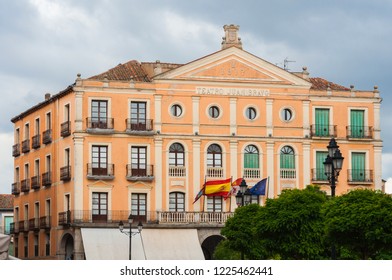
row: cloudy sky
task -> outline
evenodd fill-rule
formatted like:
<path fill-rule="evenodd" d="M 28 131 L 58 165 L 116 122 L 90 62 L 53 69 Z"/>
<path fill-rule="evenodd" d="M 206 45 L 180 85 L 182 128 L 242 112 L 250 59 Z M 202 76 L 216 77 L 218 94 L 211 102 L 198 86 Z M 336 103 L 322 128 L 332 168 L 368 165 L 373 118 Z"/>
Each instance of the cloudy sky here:
<path fill-rule="evenodd" d="M 280 0 L 272 1 L 242 0 L 214 0 L 186 1 L 178 0 L 144 1 L 128 0 L 0 0 L 0 118 L 0 193 L 10 193 L 13 176 L 13 160 L 12 156 L 13 132 L 11 118 L 43 100 L 45 93 L 57 93 L 73 83 L 78 72 L 86 78 L 133 59 L 145 62 L 159 60 L 163 62 L 185 63 L 219 50 L 225 24 L 240 24 L 240 35 L 245 50 L 270 62 L 282 66 L 285 58 L 292 61 L 288 66 L 291 71 L 299 71 L 306 65 L 312 77 L 321 77 L 348 87 L 353 84 L 358 90 L 372 90 L 374 85 L 378 85 L 383 100 L 381 112 L 381 126 L 384 143 L 383 154 L 383 179 L 392 178 L 392 114 L 387 111 L 392 106 L 392 0 L 365 0 Z"/>

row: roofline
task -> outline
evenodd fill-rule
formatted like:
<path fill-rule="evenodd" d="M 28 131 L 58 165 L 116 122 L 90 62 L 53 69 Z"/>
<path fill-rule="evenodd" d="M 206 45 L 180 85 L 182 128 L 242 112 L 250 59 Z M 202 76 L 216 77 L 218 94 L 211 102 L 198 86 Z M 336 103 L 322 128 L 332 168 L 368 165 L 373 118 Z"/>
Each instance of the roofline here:
<path fill-rule="evenodd" d="M 12 123 L 16 123 L 18 121 L 22 119 L 26 116 L 38 110 L 60 98 L 68 94 L 73 91 L 73 86 L 74 88 L 75 83 L 71 85 L 70 85 L 65 89 L 54 95 L 48 99 L 32 107 L 20 114 L 12 118 L 11 121 Z"/>

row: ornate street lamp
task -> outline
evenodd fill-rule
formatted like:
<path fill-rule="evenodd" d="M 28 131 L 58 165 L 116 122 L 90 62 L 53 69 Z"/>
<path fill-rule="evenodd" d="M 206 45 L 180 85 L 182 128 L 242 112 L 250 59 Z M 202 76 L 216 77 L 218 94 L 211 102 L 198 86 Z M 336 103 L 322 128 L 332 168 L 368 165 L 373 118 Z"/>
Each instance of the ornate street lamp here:
<path fill-rule="evenodd" d="M 120 232 L 126 234 L 128 237 L 129 235 L 129 260 L 133 259 L 132 258 L 131 256 L 132 240 L 132 236 L 136 235 L 141 233 L 143 226 L 141 222 L 142 221 L 139 221 L 138 226 L 138 231 L 136 232 L 132 232 L 132 229 L 133 217 L 131 213 L 128 218 L 129 226 L 129 232 L 124 230 L 124 224 L 121 220 L 119 223 L 119 228 Z"/>
<path fill-rule="evenodd" d="M 332 138 L 329 143 L 327 147 L 328 151 L 328 154 L 325 160 L 324 165 L 325 174 L 327 177 L 330 183 L 331 187 L 331 196 L 333 197 L 335 196 L 336 182 L 340 172 L 342 168 L 344 158 L 341 153 L 337 144 L 334 138 Z"/>
<path fill-rule="evenodd" d="M 248 190 L 248 185 L 247 185 L 245 180 L 243 179 L 240 184 L 239 186 L 240 190 L 237 192 L 236 197 L 236 202 L 237 206 L 242 206 L 250 204 L 251 200 L 251 196 L 252 196 L 249 189 Z"/>

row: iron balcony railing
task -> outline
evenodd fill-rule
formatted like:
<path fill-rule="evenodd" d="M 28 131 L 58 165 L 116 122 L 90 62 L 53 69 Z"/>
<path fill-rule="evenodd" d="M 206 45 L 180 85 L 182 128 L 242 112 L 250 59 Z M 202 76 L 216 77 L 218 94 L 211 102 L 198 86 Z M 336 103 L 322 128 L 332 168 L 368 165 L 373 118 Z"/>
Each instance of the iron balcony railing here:
<path fill-rule="evenodd" d="M 40 188 L 41 184 L 40 176 L 38 175 L 31 177 L 31 188 L 36 190 Z"/>
<path fill-rule="evenodd" d="M 16 182 L 12 184 L 12 193 L 13 195 L 17 195 L 20 194 L 21 189 L 20 184 L 20 182 Z"/>
<path fill-rule="evenodd" d="M 326 175 L 325 174 L 325 169 L 323 168 L 314 168 L 312 169 L 311 170 L 311 174 L 313 183 L 314 182 L 328 182 L 328 179 Z"/>
<path fill-rule="evenodd" d="M 114 129 L 114 119 L 112 118 L 86 118 L 87 125 L 87 129 Z"/>
<path fill-rule="evenodd" d="M 130 180 L 134 180 L 132 179 L 139 180 L 140 178 L 144 178 L 146 179 L 150 178 L 152 180 L 154 177 L 154 166 L 152 165 L 146 165 L 145 168 L 141 168 L 140 166 L 137 168 L 136 168 L 131 164 L 127 164 L 127 179 Z"/>
<path fill-rule="evenodd" d="M 66 137 L 70 135 L 71 134 L 71 130 L 70 128 L 71 124 L 70 121 L 66 121 L 66 122 L 61 123 L 61 132 L 60 132 L 62 137 Z"/>
<path fill-rule="evenodd" d="M 30 190 L 30 179 L 25 179 L 21 181 L 21 191 L 24 192 L 29 192 Z"/>
<path fill-rule="evenodd" d="M 65 181 L 69 181 L 71 178 L 71 166 L 65 166 L 60 168 L 60 180 Z"/>
<path fill-rule="evenodd" d="M 129 131 L 152 131 L 153 129 L 153 120 L 151 119 L 143 120 L 137 119 L 130 118 L 126 119 L 126 129 Z"/>
<path fill-rule="evenodd" d="M 90 179 L 113 179 L 114 177 L 114 173 L 115 169 L 114 168 L 114 164 L 92 163 L 88 163 L 87 166 L 87 177 Z"/>
<path fill-rule="evenodd" d="M 23 141 L 22 142 L 22 153 L 28 153 L 30 150 L 30 141 L 31 140 L 27 139 Z"/>
<path fill-rule="evenodd" d="M 137 213 L 132 213 L 134 217 L 134 223 L 136 224 L 140 221 L 149 224 L 224 224 L 228 219 L 234 215 L 234 212 L 188 212 L 182 211 L 178 212 L 170 211 L 145 211 L 147 212 L 136 214 Z M 71 210 L 58 213 L 59 226 L 69 226 L 75 224 L 112 224 L 117 225 L 120 221 L 127 222 L 130 212 L 126 210 L 118 210 L 106 211 L 103 220 L 100 214 L 99 219 L 95 219 L 98 215 L 94 215 L 94 210 L 79 210 L 75 211 Z"/>
<path fill-rule="evenodd" d="M 50 171 L 43 173 L 42 176 L 42 185 L 46 187 L 50 187 L 52 183 L 52 176 Z"/>
<path fill-rule="evenodd" d="M 33 219 L 29 219 L 29 230 L 32 231 L 39 231 L 40 227 L 39 218 L 31 218 Z"/>
<path fill-rule="evenodd" d="M 12 153 L 13 157 L 15 157 L 20 156 L 21 152 L 21 148 L 19 142 L 18 144 L 14 144 L 12 147 Z"/>
<path fill-rule="evenodd" d="M 325 137 L 329 138 L 333 137 L 337 137 L 337 132 L 336 125 L 326 125 L 316 124 L 312 124 L 310 127 L 311 138 L 312 137 Z"/>
<path fill-rule="evenodd" d="M 347 133 L 347 137 L 349 138 L 368 139 L 372 139 L 373 137 L 373 133 L 372 135 L 373 128 L 370 126 L 348 126 L 346 127 Z"/>
<path fill-rule="evenodd" d="M 372 183 L 373 181 L 373 170 L 361 169 L 349 169 L 348 172 L 348 182 L 351 183 Z"/>
<path fill-rule="evenodd" d="M 52 216 L 44 216 L 39 218 L 40 228 L 43 229 L 50 229 L 51 225 L 50 221 L 51 217 Z"/>
<path fill-rule="evenodd" d="M 41 143 L 40 142 L 41 137 L 40 136 L 38 133 L 36 136 L 35 134 L 32 138 L 32 147 L 33 149 L 37 149 L 40 148 Z"/>
<path fill-rule="evenodd" d="M 42 140 L 43 144 L 48 144 L 52 142 L 52 129 L 48 129 L 44 131 L 43 134 L 43 138 Z"/>

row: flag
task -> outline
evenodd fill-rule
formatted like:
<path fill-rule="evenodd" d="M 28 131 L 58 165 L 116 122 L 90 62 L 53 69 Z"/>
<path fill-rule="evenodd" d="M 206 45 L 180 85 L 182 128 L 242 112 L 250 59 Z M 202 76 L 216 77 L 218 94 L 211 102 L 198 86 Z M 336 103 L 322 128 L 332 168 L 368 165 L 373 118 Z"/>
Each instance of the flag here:
<path fill-rule="evenodd" d="M 231 178 L 227 178 L 229 179 L 221 180 L 207 181 L 204 186 L 205 186 L 204 194 L 207 196 L 227 196 L 227 195 L 231 188 Z"/>
<path fill-rule="evenodd" d="M 237 193 L 236 192 L 238 191 L 238 187 L 242 181 L 243 179 L 244 178 L 240 178 L 236 179 L 236 180 L 232 182 L 230 191 L 227 194 L 224 198 L 224 200 Z"/>
<path fill-rule="evenodd" d="M 199 200 L 202 195 L 204 195 L 204 193 L 205 187 L 203 187 L 198 193 L 195 198 L 193 204 L 198 200 Z"/>
<path fill-rule="evenodd" d="M 253 195 L 265 195 L 266 192 L 267 178 L 264 178 L 264 179 L 255 184 L 250 190 L 250 193 Z"/>

